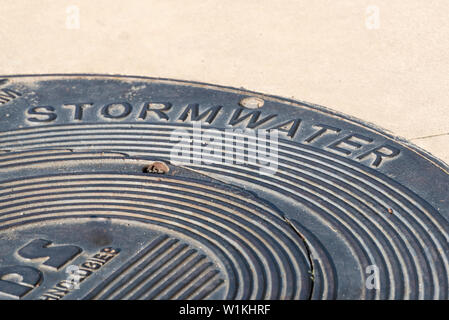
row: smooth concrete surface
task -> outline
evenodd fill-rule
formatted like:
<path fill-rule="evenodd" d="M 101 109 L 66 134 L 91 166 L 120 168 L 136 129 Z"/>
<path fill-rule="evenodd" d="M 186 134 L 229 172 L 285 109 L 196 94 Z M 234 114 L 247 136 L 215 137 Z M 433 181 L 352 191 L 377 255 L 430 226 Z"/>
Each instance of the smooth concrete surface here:
<path fill-rule="evenodd" d="M 229 1 L 207 0 L 162 0 L 158 1 L 132 0 L 123 1 L 113 0 L 0 0 L 0 74 L 87 73 L 138 75 L 198 81 L 236 87 L 302 100 L 326 106 L 384 128 L 415 143 L 449 164 L 449 26 L 448 19 L 449 1 L 445 0 L 313 0 L 275 1 L 235 0 Z"/>

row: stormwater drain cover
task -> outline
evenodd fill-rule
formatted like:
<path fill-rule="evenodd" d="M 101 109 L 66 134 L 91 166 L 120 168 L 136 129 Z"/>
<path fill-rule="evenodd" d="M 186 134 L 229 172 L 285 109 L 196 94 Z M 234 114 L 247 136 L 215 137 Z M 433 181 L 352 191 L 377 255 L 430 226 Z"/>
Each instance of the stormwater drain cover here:
<path fill-rule="evenodd" d="M 0 299 L 435 299 L 448 299 L 449 245 L 448 167 L 422 150 L 373 126 L 318 106 L 242 90 L 205 84 L 152 78 L 89 75 L 9 76 L 0 78 Z"/>

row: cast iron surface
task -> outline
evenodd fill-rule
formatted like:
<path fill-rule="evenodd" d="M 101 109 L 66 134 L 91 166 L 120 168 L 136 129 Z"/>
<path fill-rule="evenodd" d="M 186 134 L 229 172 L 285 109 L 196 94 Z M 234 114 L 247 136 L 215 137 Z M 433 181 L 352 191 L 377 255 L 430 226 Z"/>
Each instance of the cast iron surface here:
<path fill-rule="evenodd" d="M 47 75 L 43 76 L 0 76 L 0 299 L 448 299 L 449 209 L 447 196 L 449 181 L 448 166 L 418 148 L 375 127 L 319 106 L 237 89 L 197 83 L 152 78 L 92 75 Z M 240 133 L 270 129 L 279 129 L 277 164 L 274 174 L 262 174 L 256 163 L 213 162 L 183 163 L 182 154 L 174 160 L 171 152 L 175 146 L 191 148 L 192 139 L 173 139 L 173 132 L 205 134 L 240 128 Z M 208 140 L 202 151 L 217 142 Z M 215 159 L 226 158 L 230 154 L 225 152 Z M 378 282 L 371 282 L 377 269 Z"/>

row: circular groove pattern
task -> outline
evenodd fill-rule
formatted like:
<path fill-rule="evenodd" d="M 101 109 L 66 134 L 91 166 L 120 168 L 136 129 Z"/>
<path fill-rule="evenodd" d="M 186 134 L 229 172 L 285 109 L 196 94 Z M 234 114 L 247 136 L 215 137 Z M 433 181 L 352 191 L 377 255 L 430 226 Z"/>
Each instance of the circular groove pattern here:
<path fill-rule="evenodd" d="M 431 261 L 431 257 L 427 250 L 432 247 L 434 253 L 444 252 L 446 245 L 447 225 L 443 226 L 434 219 L 436 232 L 429 233 L 419 225 L 428 225 L 428 218 L 436 215 L 419 210 L 421 199 L 413 198 L 401 189 L 386 185 L 387 179 L 379 183 L 379 178 L 374 179 L 368 174 L 361 176 L 361 171 L 339 165 L 336 169 L 335 160 L 331 162 L 322 156 L 318 157 L 308 152 L 307 147 L 280 142 L 280 168 L 277 175 L 262 182 L 259 178 L 256 183 L 269 185 L 273 191 L 283 185 L 282 192 L 288 191 L 303 203 L 309 202 L 312 208 L 321 211 L 320 217 L 327 215 L 334 226 L 344 231 L 360 260 L 361 265 L 381 264 L 388 272 L 389 282 L 394 283 L 396 275 L 398 285 L 390 287 L 390 292 L 381 297 L 379 290 L 377 298 L 423 298 L 427 296 L 434 298 L 447 298 L 447 256 L 442 256 L 444 263 L 435 266 Z M 55 144 L 53 140 L 37 140 L 41 143 L 32 147 L 47 148 L 58 147 L 70 149 L 77 147 L 84 148 L 106 149 L 125 153 L 139 149 L 139 154 L 157 155 L 169 159 L 168 154 L 172 147 L 169 143 L 159 142 L 160 148 L 152 147 L 140 147 L 140 145 L 158 145 L 155 141 L 164 139 L 163 133 L 159 132 L 157 136 L 148 135 L 148 139 L 143 139 L 143 128 L 141 128 L 140 139 L 136 142 L 131 134 L 119 134 L 120 144 L 111 143 L 114 139 L 114 130 L 108 130 L 97 136 L 89 132 L 89 139 L 84 138 L 84 132 L 79 136 L 70 131 L 61 134 L 63 143 Z M 202 170 L 222 173 L 224 169 L 227 174 L 243 179 L 255 176 L 256 168 L 232 168 L 221 165 L 201 165 Z M 338 177 L 339 189 L 326 182 L 336 178 L 328 176 L 337 169 L 348 171 L 358 178 L 358 184 L 354 184 L 350 179 L 342 179 L 342 173 Z M 369 230 L 374 227 L 384 233 L 386 229 L 396 235 L 382 239 L 377 237 Z M 409 287 L 400 288 L 402 283 L 416 283 L 425 290 L 421 290 L 421 296 L 410 296 L 411 292 L 418 292 L 417 288 Z M 385 216 L 388 207 L 393 207 L 396 213 L 394 217 Z M 369 192 L 360 189 L 361 181 L 365 182 Z M 441 273 L 444 275 L 443 282 L 446 286 L 439 288 Z M 300 149 L 303 157 L 291 156 L 293 149 L 297 156 Z M 294 166 L 292 160 L 300 160 L 301 165 Z M 411 209 L 406 205 L 408 199 L 412 199 Z M 283 151 L 290 152 L 289 158 L 284 157 Z M 419 234 L 428 234 L 426 242 Z M 398 249 L 405 246 L 407 249 L 398 254 Z M 431 279 L 424 279 L 424 274 L 431 274 Z M 94 132 L 95 125 L 88 125 L 90 130 Z M 403 210 L 407 212 L 407 216 L 398 214 Z M 435 237 L 439 232 L 442 243 Z M 323 198 L 327 200 L 325 207 L 321 202 Z M 314 150 L 315 153 L 323 154 L 322 150 Z M 11 144 L 1 145 L 5 148 L 10 148 Z M 360 197 L 354 197 L 354 188 Z M 368 198 L 370 206 L 363 205 Z M 166 131 L 165 142 L 170 137 Z M 316 194 L 323 194 L 322 198 L 317 198 Z M 387 287 L 387 283 L 381 283 L 381 287 Z M 307 168 L 303 163 L 313 164 Z M 309 197 L 299 198 L 303 193 Z M 390 259 L 385 261 L 385 257 L 394 257 Z M 305 175 L 300 169 L 307 170 Z M 15 144 L 15 148 L 24 146 Z M 270 180 L 275 180 L 276 184 L 271 183 Z M 375 185 L 379 190 L 371 188 Z M 317 157 L 320 165 L 315 162 Z M 125 126 L 121 131 L 127 131 Z M 348 192 L 342 193 L 348 187 Z M 356 218 L 353 212 L 358 212 Z M 150 123 L 144 127 L 151 127 Z M 367 211 L 360 211 L 360 207 Z M 420 233 L 413 232 L 418 229 Z M 376 200 L 372 195 L 377 195 Z M 398 198 L 392 198 L 396 194 Z M 170 129 L 169 125 L 164 128 Z M 371 212 L 370 216 L 365 214 Z"/>
<path fill-rule="evenodd" d="M 197 237 L 201 236 L 216 252 L 227 252 L 226 257 L 233 257 L 234 270 L 242 270 L 234 285 L 239 288 L 240 293 L 229 292 L 227 299 L 293 299 L 304 298 L 308 291 L 304 286 L 307 282 L 308 265 L 305 251 L 299 251 L 298 237 L 280 220 L 279 213 L 267 212 L 263 207 L 257 208 L 257 215 L 253 214 L 256 205 L 246 206 L 243 201 L 235 198 L 229 194 L 223 195 L 217 188 L 171 179 L 166 182 L 167 186 L 162 182 L 142 176 L 118 175 L 87 176 L 84 180 L 82 173 L 75 176 L 60 176 L 31 179 L 24 184 L 21 180 L 4 182 L 7 191 L 0 191 L 2 201 L 0 227 L 2 229 L 17 225 L 61 216 L 58 212 L 73 216 L 83 216 L 72 213 L 81 211 L 90 216 L 97 215 L 131 219 L 144 219 L 146 223 L 152 223 L 175 229 L 179 233 L 189 234 L 194 232 Z M 273 234 L 279 239 L 284 239 L 283 246 L 273 238 Z M 89 186 L 98 191 L 95 197 L 87 186 Z M 221 236 L 219 240 L 215 239 L 218 231 Z M 54 181 L 55 189 L 49 181 Z M 303 282 L 296 282 L 303 277 Z M 127 187 L 128 183 L 135 188 Z M 12 198 L 11 190 L 15 190 Z M 256 283 L 255 289 L 250 287 Z"/>
<path fill-rule="evenodd" d="M 39 110 L 24 106 L 29 119 L 41 119 L 57 111 L 58 121 L 53 124 L 41 123 L 23 128 L 9 127 L 0 134 L 0 232 L 55 220 L 66 221 L 95 217 L 142 222 L 151 230 L 171 235 L 163 241 L 167 253 L 156 259 L 174 260 L 170 266 L 197 261 L 188 254 L 189 242 L 205 247 L 210 256 L 204 255 L 204 270 L 192 271 L 202 275 L 212 291 L 200 290 L 194 294 L 180 293 L 169 295 L 157 294 L 149 283 L 161 281 L 151 261 L 136 278 L 135 287 L 111 294 L 94 294 L 95 290 L 85 293 L 84 298 L 155 298 L 210 297 L 216 288 L 227 288 L 222 298 L 231 299 L 329 299 L 355 297 L 362 299 L 449 299 L 449 226 L 444 194 L 448 181 L 445 167 L 412 147 L 374 129 L 320 108 L 232 89 L 198 85 L 174 84 L 161 80 L 141 80 L 142 90 L 128 104 L 131 108 L 143 103 L 148 109 L 138 109 L 135 121 L 104 118 L 104 110 L 113 101 L 119 101 L 124 95 L 103 96 L 102 88 L 129 86 L 116 79 L 91 81 L 76 79 L 69 95 L 73 101 L 82 101 L 83 95 L 95 89 L 102 98 L 101 107 L 84 120 L 80 114 L 73 113 L 78 121 L 66 121 L 58 108 Z M 308 116 L 337 129 L 339 140 L 345 131 L 359 137 L 368 134 L 367 141 L 379 141 L 380 137 L 399 150 L 397 159 L 385 161 L 380 168 L 337 153 L 322 145 L 332 146 L 327 135 L 321 144 L 279 135 L 276 173 L 262 176 L 255 153 L 246 155 L 253 162 L 235 165 L 232 154 L 209 155 L 216 163 L 192 163 L 188 156 L 171 154 L 175 146 L 189 148 L 192 142 L 172 139 L 176 130 L 208 137 L 213 132 L 225 132 L 236 113 L 243 95 L 262 101 L 257 109 L 247 108 L 247 129 L 259 126 L 268 129 L 262 119 L 269 119 L 270 110 L 276 110 L 276 115 L 285 114 L 284 122 L 299 114 L 302 118 L 299 135 L 314 132 L 303 126 Z M 170 174 L 154 176 L 135 170 L 154 160 L 167 162 L 171 167 Z M 50 92 L 42 94 L 40 106 L 49 97 L 62 105 L 75 106 L 55 94 L 72 82 L 68 81 L 55 89 L 50 86 L 58 80 L 48 80 L 40 85 Z M 367 272 L 373 265 L 379 270 L 379 288 L 368 287 Z M 157 97 L 157 107 L 149 119 L 138 119 L 151 109 L 146 97 Z M 244 151 L 249 147 L 257 148 L 257 142 L 248 140 L 245 145 L 233 145 L 236 150 Z M 219 105 L 228 117 L 212 116 L 214 106 Z M 344 137 L 345 147 L 363 145 Z M 416 172 L 416 167 L 430 170 L 429 178 Z M 201 119 L 200 129 L 194 127 L 189 119 Z M 85 115 L 100 103 L 96 102 L 85 107 Z M 209 140 L 208 147 L 220 147 L 220 141 Z M 232 136 L 245 138 L 248 133 L 235 131 Z M 408 185 L 401 170 L 413 177 Z M 202 101 L 198 110 L 189 98 Z M 200 157 L 202 152 L 192 149 L 191 155 Z M 176 273 L 167 275 L 170 279 L 181 278 Z M 233 143 L 232 139 L 224 135 L 223 142 Z M 443 178 L 432 181 L 430 174 Z M 109 286 L 105 282 L 96 287 Z M 173 103 L 163 102 L 173 98 Z"/>

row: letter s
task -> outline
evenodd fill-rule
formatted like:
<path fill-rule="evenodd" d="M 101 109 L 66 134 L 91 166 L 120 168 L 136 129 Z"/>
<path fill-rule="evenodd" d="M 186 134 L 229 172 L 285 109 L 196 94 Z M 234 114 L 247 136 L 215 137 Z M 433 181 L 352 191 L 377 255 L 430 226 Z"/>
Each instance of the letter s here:
<path fill-rule="evenodd" d="M 37 106 L 35 107 L 31 107 L 27 112 L 28 115 L 36 115 L 39 117 L 31 117 L 27 119 L 28 121 L 35 122 L 49 122 L 54 121 L 57 117 L 56 113 L 55 112 L 55 108 L 51 106 Z"/>

